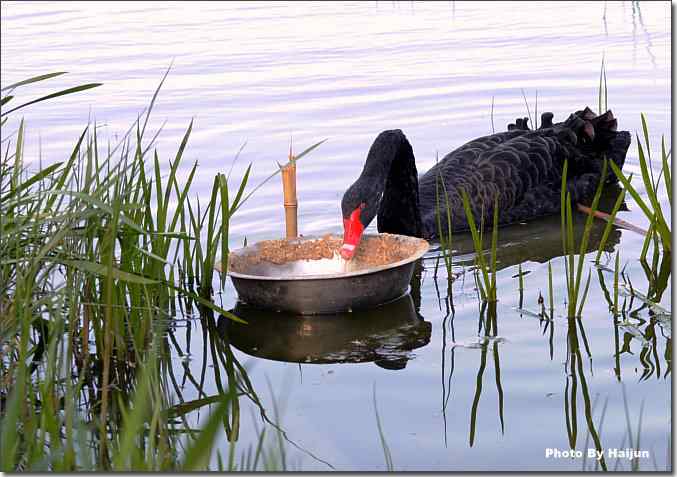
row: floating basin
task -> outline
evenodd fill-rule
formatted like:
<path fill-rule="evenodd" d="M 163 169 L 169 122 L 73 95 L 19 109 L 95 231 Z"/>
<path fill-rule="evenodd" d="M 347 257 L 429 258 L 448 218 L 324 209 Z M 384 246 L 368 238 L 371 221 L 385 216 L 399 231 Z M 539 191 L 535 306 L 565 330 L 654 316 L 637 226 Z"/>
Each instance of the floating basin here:
<path fill-rule="evenodd" d="M 264 241 L 230 252 L 228 271 L 241 302 L 261 309 L 302 314 L 332 314 L 367 309 L 392 301 L 407 293 L 416 261 L 428 251 L 430 245 L 423 239 L 393 234 L 365 234 L 352 260 L 347 262 L 337 253 L 343 238 L 333 235 L 300 237 L 296 239 Z"/>

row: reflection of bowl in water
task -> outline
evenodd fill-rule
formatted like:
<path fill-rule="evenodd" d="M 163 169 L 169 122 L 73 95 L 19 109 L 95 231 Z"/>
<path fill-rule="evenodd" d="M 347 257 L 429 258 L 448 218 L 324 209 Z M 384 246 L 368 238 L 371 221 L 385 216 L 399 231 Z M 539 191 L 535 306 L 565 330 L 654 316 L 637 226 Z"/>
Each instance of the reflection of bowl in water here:
<path fill-rule="evenodd" d="M 401 260 L 376 266 L 351 261 L 346 272 L 342 270 L 344 263 L 341 258 L 316 260 L 301 260 L 279 264 L 258 260 L 247 260 L 248 257 L 255 257 L 259 251 L 258 244 L 231 251 L 229 257 L 233 260 L 239 260 L 237 271 L 228 270 L 241 301 L 257 308 L 305 314 L 316 314 L 339 313 L 354 310 L 367 309 L 393 300 L 406 293 L 411 279 L 415 262 L 430 248 L 425 240 L 401 235 L 389 235 L 402 250 L 411 250 L 410 255 Z M 294 238 L 294 243 L 303 243 L 317 241 L 319 237 Z M 380 236 L 376 234 L 365 234 L 363 240 Z"/>
<path fill-rule="evenodd" d="M 312 363 L 371 362 L 388 369 L 403 369 L 410 358 L 412 350 L 427 345 L 431 336 L 431 323 L 424 320 L 417 315 L 411 295 L 406 295 L 395 301 L 372 309 L 358 312 L 317 316 L 293 315 L 261 310 L 238 302 L 233 312 L 249 323 L 242 324 L 224 317 L 219 318 L 219 328 L 234 347 L 252 356 L 286 362 Z"/>

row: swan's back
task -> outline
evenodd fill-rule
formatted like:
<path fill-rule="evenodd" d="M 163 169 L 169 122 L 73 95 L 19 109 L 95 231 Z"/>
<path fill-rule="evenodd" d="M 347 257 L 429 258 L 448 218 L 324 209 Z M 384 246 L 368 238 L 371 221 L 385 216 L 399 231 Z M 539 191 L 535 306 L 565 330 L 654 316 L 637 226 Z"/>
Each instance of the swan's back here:
<path fill-rule="evenodd" d="M 475 219 L 490 224 L 495 202 L 498 198 L 499 222 L 505 224 L 559 212 L 560 206 L 560 193 L 563 163 L 569 161 L 567 186 L 575 201 L 584 201 L 591 198 L 600 179 L 604 155 L 622 167 L 631 138 L 626 131 L 616 132 L 616 121 L 610 111 L 598 117 L 587 108 L 571 115 L 564 123 L 552 124 L 552 113 L 542 115 L 542 127 L 536 130 L 526 129 L 526 120 L 518 120 L 516 125 L 509 126 L 509 131 L 477 138 L 451 152 L 419 179 L 420 208 L 426 236 L 437 236 L 436 205 L 439 201 L 443 211 L 440 216 L 446 226 L 445 204 L 449 204 L 452 215 L 452 229 L 457 230 L 467 229 L 467 222 L 462 205 L 461 191 L 465 190 L 468 195 Z M 448 195 L 448 203 L 444 198 L 443 191 Z M 616 178 L 611 174 L 607 177 L 612 181 Z"/>

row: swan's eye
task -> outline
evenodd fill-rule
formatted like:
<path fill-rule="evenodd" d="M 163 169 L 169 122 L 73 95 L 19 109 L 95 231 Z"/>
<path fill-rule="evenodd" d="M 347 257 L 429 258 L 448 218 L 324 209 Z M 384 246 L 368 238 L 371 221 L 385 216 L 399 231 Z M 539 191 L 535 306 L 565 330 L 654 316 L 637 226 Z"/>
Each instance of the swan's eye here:
<path fill-rule="evenodd" d="M 364 209 L 366 206 L 367 205 L 363 202 L 364 203 L 361 203 L 359 207 L 360 209 Z"/>

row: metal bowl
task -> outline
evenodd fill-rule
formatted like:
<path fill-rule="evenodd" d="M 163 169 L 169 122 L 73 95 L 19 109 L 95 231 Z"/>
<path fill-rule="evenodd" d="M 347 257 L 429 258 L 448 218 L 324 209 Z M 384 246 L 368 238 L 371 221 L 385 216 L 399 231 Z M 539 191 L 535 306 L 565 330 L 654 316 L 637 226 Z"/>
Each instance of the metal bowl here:
<path fill-rule="evenodd" d="M 376 267 L 362 267 L 353 260 L 350 264 L 354 271 L 337 272 L 330 262 L 340 260 L 338 257 L 332 260 L 301 260 L 278 265 L 267 262 L 260 262 L 238 272 L 228 271 L 241 301 L 249 305 L 263 309 L 301 314 L 331 314 L 371 308 L 392 301 L 407 293 L 416 261 L 428 251 L 430 245 L 425 240 L 407 236 L 390 234 L 397 242 L 409 247 L 413 244 L 415 252 L 405 259 Z M 231 251 L 230 256 L 257 254 L 257 244 Z M 293 240 L 308 241 L 321 239 L 315 235 Z M 377 237 L 379 234 L 365 234 L 365 237 Z"/>

